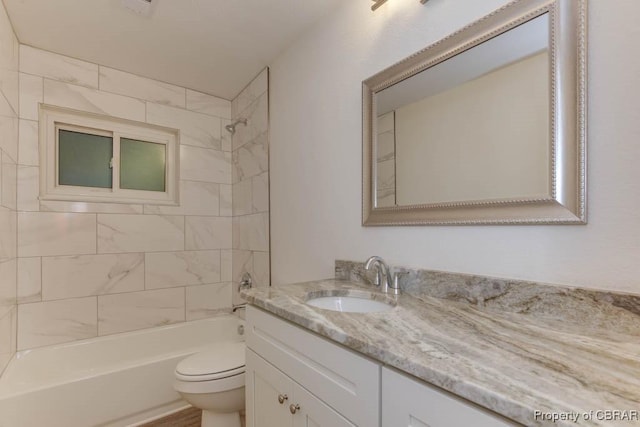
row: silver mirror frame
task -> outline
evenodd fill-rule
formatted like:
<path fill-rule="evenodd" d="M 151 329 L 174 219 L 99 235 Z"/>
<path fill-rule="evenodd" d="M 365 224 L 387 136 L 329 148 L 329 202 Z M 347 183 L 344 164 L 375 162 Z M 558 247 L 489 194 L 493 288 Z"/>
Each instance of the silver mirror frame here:
<path fill-rule="evenodd" d="M 406 225 L 463 225 L 586 224 L 586 112 L 587 0 L 515 0 L 475 22 L 363 81 L 363 206 L 362 225 L 367 226 Z M 549 13 L 550 23 L 550 181 L 549 198 L 488 200 L 378 208 L 374 206 L 376 195 L 376 155 L 375 136 L 376 93 L 521 24 L 545 13 Z"/>

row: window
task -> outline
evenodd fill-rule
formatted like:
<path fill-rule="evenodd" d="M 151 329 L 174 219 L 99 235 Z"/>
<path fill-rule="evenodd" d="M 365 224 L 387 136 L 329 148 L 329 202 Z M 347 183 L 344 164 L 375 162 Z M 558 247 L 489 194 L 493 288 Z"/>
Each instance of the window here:
<path fill-rule="evenodd" d="M 46 200 L 159 204 L 178 204 L 178 130 L 51 106 L 42 105 L 40 109 L 41 199 Z"/>

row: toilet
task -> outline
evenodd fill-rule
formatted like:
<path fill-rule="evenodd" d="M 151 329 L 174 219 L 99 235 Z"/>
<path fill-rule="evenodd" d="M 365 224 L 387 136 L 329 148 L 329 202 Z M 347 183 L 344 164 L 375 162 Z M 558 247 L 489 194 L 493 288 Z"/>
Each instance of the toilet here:
<path fill-rule="evenodd" d="M 175 370 L 175 376 L 174 389 L 181 394 L 184 399 L 194 407 L 202 409 L 202 427 L 241 427 L 240 411 L 244 410 L 245 402 L 245 342 L 227 342 L 215 344 L 204 350 L 190 356 L 179 362 Z"/>

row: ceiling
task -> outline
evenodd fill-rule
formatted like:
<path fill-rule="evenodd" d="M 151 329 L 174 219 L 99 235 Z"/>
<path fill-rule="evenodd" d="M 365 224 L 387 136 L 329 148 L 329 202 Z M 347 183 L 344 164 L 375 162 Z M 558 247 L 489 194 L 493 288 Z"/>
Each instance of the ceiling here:
<path fill-rule="evenodd" d="M 28 45 L 215 95 L 227 99 L 233 99 L 244 86 L 311 25 L 338 5 L 338 0 L 153 0 L 151 15 L 147 17 L 135 14 L 122 6 L 122 0 L 3 0 L 20 42 Z"/>

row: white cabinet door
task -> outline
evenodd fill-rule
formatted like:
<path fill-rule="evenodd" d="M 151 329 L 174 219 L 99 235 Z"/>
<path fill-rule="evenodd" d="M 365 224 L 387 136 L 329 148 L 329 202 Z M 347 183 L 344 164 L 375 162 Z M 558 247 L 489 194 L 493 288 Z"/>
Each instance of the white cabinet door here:
<path fill-rule="evenodd" d="M 294 394 L 294 400 L 292 405 L 298 405 L 299 409 L 298 408 L 293 416 L 293 427 L 356 427 L 351 423 L 327 405 L 299 385 L 295 385 Z"/>
<path fill-rule="evenodd" d="M 469 402 L 402 374 L 383 367 L 382 372 L 382 427 L 508 427 L 519 426 L 520 424 L 507 420 L 487 410 L 481 408 Z"/>
<path fill-rule="evenodd" d="M 247 427 L 292 427 L 292 418 L 289 408 L 293 395 L 293 381 L 281 372 L 252 351 L 247 348 L 246 359 L 246 417 Z"/>
<path fill-rule="evenodd" d="M 339 413 L 360 427 L 379 427 L 380 389 L 380 365 L 313 333 L 254 307 L 248 306 L 246 314 L 246 342 L 248 347 L 285 374 Z"/>

